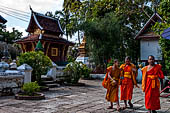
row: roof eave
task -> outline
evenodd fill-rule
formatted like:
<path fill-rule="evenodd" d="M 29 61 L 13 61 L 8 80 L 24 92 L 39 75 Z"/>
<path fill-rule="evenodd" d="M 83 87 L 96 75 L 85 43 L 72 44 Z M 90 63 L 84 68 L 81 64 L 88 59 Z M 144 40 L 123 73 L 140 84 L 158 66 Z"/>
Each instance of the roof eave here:
<path fill-rule="evenodd" d="M 163 20 L 159 15 L 158 13 L 154 13 L 151 17 L 142 28 L 135 37 L 135 39 L 138 39 L 139 36 L 147 26 L 149 23 L 154 17 L 155 16 L 156 16 L 162 21 Z"/>

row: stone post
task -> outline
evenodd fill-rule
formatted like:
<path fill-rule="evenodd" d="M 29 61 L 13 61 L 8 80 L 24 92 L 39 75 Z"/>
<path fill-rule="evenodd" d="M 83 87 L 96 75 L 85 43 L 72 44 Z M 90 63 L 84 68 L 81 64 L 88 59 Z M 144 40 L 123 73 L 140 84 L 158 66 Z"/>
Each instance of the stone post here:
<path fill-rule="evenodd" d="M 53 62 L 52 63 L 52 68 L 48 71 L 47 76 L 52 77 L 55 82 L 56 79 L 56 69 L 57 65 Z"/>
<path fill-rule="evenodd" d="M 31 82 L 32 69 L 33 71 L 32 67 L 27 64 L 24 64 L 20 66 L 17 68 L 17 70 L 22 72 L 23 74 L 24 72 L 24 84 L 30 82 Z"/>

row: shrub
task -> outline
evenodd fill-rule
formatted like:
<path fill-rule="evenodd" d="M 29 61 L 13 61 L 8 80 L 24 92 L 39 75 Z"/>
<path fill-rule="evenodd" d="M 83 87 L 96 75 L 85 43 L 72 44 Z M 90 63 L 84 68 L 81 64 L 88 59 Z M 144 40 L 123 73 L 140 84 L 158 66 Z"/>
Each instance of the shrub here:
<path fill-rule="evenodd" d="M 76 59 L 72 56 L 68 55 L 67 57 L 67 61 L 70 62 L 74 62 L 75 60 Z"/>
<path fill-rule="evenodd" d="M 82 74 L 82 70 L 81 65 L 84 65 L 82 63 L 74 61 L 75 62 L 69 62 L 71 63 L 67 64 L 65 69 L 64 70 L 64 74 L 70 78 L 67 80 L 67 82 L 72 83 L 78 83 L 79 79 L 80 79 Z"/>
<path fill-rule="evenodd" d="M 35 82 L 25 83 L 22 88 L 22 89 L 26 95 L 33 96 L 35 93 L 36 92 L 40 91 L 40 87 L 36 81 Z"/>
<path fill-rule="evenodd" d="M 114 59 L 112 59 L 108 62 L 107 67 L 112 66 L 113 66 L 114 62 Z M 120 65 L 124 63 L 123 61 L 119 61 L 119 63 Z"/>
<path fill-rule="evenodd" d="M 19 56 L 19 59 L 18 64 L 21 65 L 25 63 L 29 65 L 33 68 L 32 77 L 32 82 L 37 81 L 40 86 L 41 82 L 41 75 L 46 74 L 48 70 L 48 69 L 52 67 L 52 63 L 49 57 L 44 55 L 45 54 L 41 51 L 37 51 L 39 52 L 31 51 L 33 52 L 27 52 L 20 55 L 22 56 Z"/>
<path fill-rule="evenodd" d="M 85 78 L 90 78 L 90 75 L 91 69 L 87 67 L 88 66 L 84 64 L 80 67 L 82 67 L 82 77 Z"/>
<path fill-rule="evenodd" d="M 69 80 L 68 78 L 67 82 L 72 83 L 78 83 L 78 82 L 81 77 L 88 78 L 89 78 L 91 70 L 84 64 L 82 62 L 78 62 L 74 61 L 75 62 L 72 62 L 66 65 L 66 68 L 64 69 L 64 73 L 67 77 L 68 75 Z"/>

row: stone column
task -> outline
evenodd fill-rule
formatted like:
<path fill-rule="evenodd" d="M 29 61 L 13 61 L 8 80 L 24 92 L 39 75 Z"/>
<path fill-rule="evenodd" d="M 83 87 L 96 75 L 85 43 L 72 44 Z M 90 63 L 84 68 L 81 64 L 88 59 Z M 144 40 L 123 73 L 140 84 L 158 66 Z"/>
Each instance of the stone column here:
<path fill-rule="evenodd" d="M 24 64 L 20 66 L 17 68 L 17 70 L 22 72 L 24 75 L 24 84 L 30 82 L 31 82 L 32 69 L 33 71 L 32 67 L 27 64 Z"/>

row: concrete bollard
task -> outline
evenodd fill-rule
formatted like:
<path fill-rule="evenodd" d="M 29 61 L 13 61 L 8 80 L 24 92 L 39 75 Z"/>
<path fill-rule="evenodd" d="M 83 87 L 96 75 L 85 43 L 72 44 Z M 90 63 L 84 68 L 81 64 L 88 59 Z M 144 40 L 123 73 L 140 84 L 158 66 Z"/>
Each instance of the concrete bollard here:
<path fill-rule="evenodd" d="M 16 69 L 20 71 L 24 74 L 24 84 L 30 82 L 31 82 L 32 69 L 33 71 L 32 67 L 27 64 L 24 64 L 20 66 Z"/>

